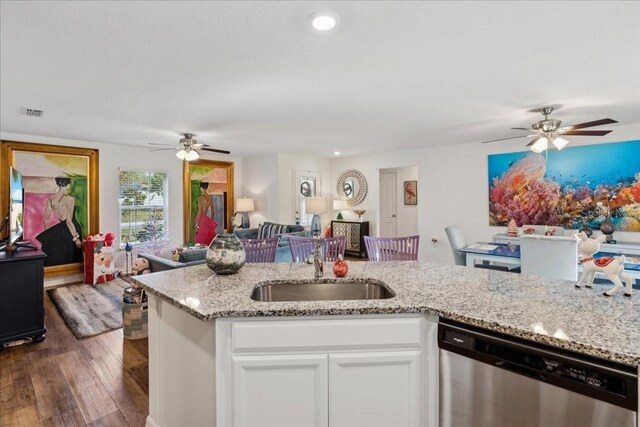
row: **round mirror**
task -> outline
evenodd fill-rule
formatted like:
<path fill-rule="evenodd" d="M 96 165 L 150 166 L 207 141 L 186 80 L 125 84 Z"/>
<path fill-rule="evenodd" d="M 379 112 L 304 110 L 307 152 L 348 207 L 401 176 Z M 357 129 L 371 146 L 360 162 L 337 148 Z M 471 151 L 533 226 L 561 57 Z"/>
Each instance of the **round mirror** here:
<path fill-rule="evenodd" d="M 360 171 L 353 169 L 349 169 L 342 173 L 338 179 L 337 186 L 337 194 L 339 198 L 346 201 L 349 206 L 357 206 L 364 200 L 367 194 L 368 188 L 367 182 L 364 176 Z"/>

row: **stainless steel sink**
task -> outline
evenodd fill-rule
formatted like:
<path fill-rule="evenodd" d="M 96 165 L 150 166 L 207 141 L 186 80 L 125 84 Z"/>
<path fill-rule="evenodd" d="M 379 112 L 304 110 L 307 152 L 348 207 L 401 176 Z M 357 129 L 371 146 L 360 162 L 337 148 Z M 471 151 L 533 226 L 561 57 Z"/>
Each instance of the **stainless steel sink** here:
<path fill-rule="evenodd" d="M 266 302 L 289 301 L 315 301 L 338 300 L 357 300 L 386 299 L 394 297 L 396 295 L 381 282 L 373 281 L 370 280 L 361 282 L 347 281 L 335 283 L 330 283 L 319 280 L 305 282 L 303 281 L 282 282 L 272 283 L 267 282 L 259 284 L 255 287 L 250 297 L 256 301 Z"/>

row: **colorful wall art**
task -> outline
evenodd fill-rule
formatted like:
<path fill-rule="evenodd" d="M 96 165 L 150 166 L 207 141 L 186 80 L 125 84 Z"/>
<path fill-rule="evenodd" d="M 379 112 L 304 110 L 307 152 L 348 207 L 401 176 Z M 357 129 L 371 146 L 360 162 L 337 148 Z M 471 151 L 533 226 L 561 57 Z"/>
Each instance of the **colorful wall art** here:
<path fill-rule="evenodd" d="M 214 237 L 218 234 L 232 231 L 231 218 L 233 206 L 233 163 L 202 160 L 185 162 L 184 169 L 184 241 L 190 243 L 197 243 L 209 245 Z"/>
<path fill-rule="evenodd" d="M 559 151 L 551 150 L 541 154 L 524 152 L 492 155 L 488 156 L 489 200 L 490 225 L 506 226 L 512 217 L 520 227 L 524 224 L 563 226 L 568 229 L 578 229 L 586 225 L 595 230 L 610 216 L 617 230 L 640 232 L 640 140 L 574 147 Z"/>
<path fill-rule="evenodd" d="M 59 146 L 2 141 L 2 175 L 11 166 L 23 175 L 24 192 L 23 231 L 22 238 L 47 254 L 44 263 L 47 276 L 70 274 L 82 270 L 82 241 L 87 234 L 94 234 L 98 232 L 98 150 Z M 6 200 L 4 193 L 1 199 Z"/>

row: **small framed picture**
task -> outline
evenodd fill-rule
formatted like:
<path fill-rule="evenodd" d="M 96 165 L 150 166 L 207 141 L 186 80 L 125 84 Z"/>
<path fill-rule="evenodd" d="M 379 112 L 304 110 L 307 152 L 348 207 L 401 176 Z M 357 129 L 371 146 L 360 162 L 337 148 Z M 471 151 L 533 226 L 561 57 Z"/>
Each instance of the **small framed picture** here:
<path fill-rule="evenodd" d="M 404 205 L 417 205 L 417 181 L 413 180 L 414 181 L 404 181 L 403 192 L 404 190 Z"/>

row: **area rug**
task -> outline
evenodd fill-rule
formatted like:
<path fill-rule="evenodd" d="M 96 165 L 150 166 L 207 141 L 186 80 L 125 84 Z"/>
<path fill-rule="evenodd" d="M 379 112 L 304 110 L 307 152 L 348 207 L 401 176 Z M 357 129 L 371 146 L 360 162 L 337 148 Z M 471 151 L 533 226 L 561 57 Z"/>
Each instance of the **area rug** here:
<path fill-rule="evenodd" d="M 120 279 L 97 285 L 76 284 L 57 288 L 47 291 L 51 300 L 75 336 L 80 339 L 90 337 L 122 327 L 122 298 L 123 290 L 131 285 Z"/>

